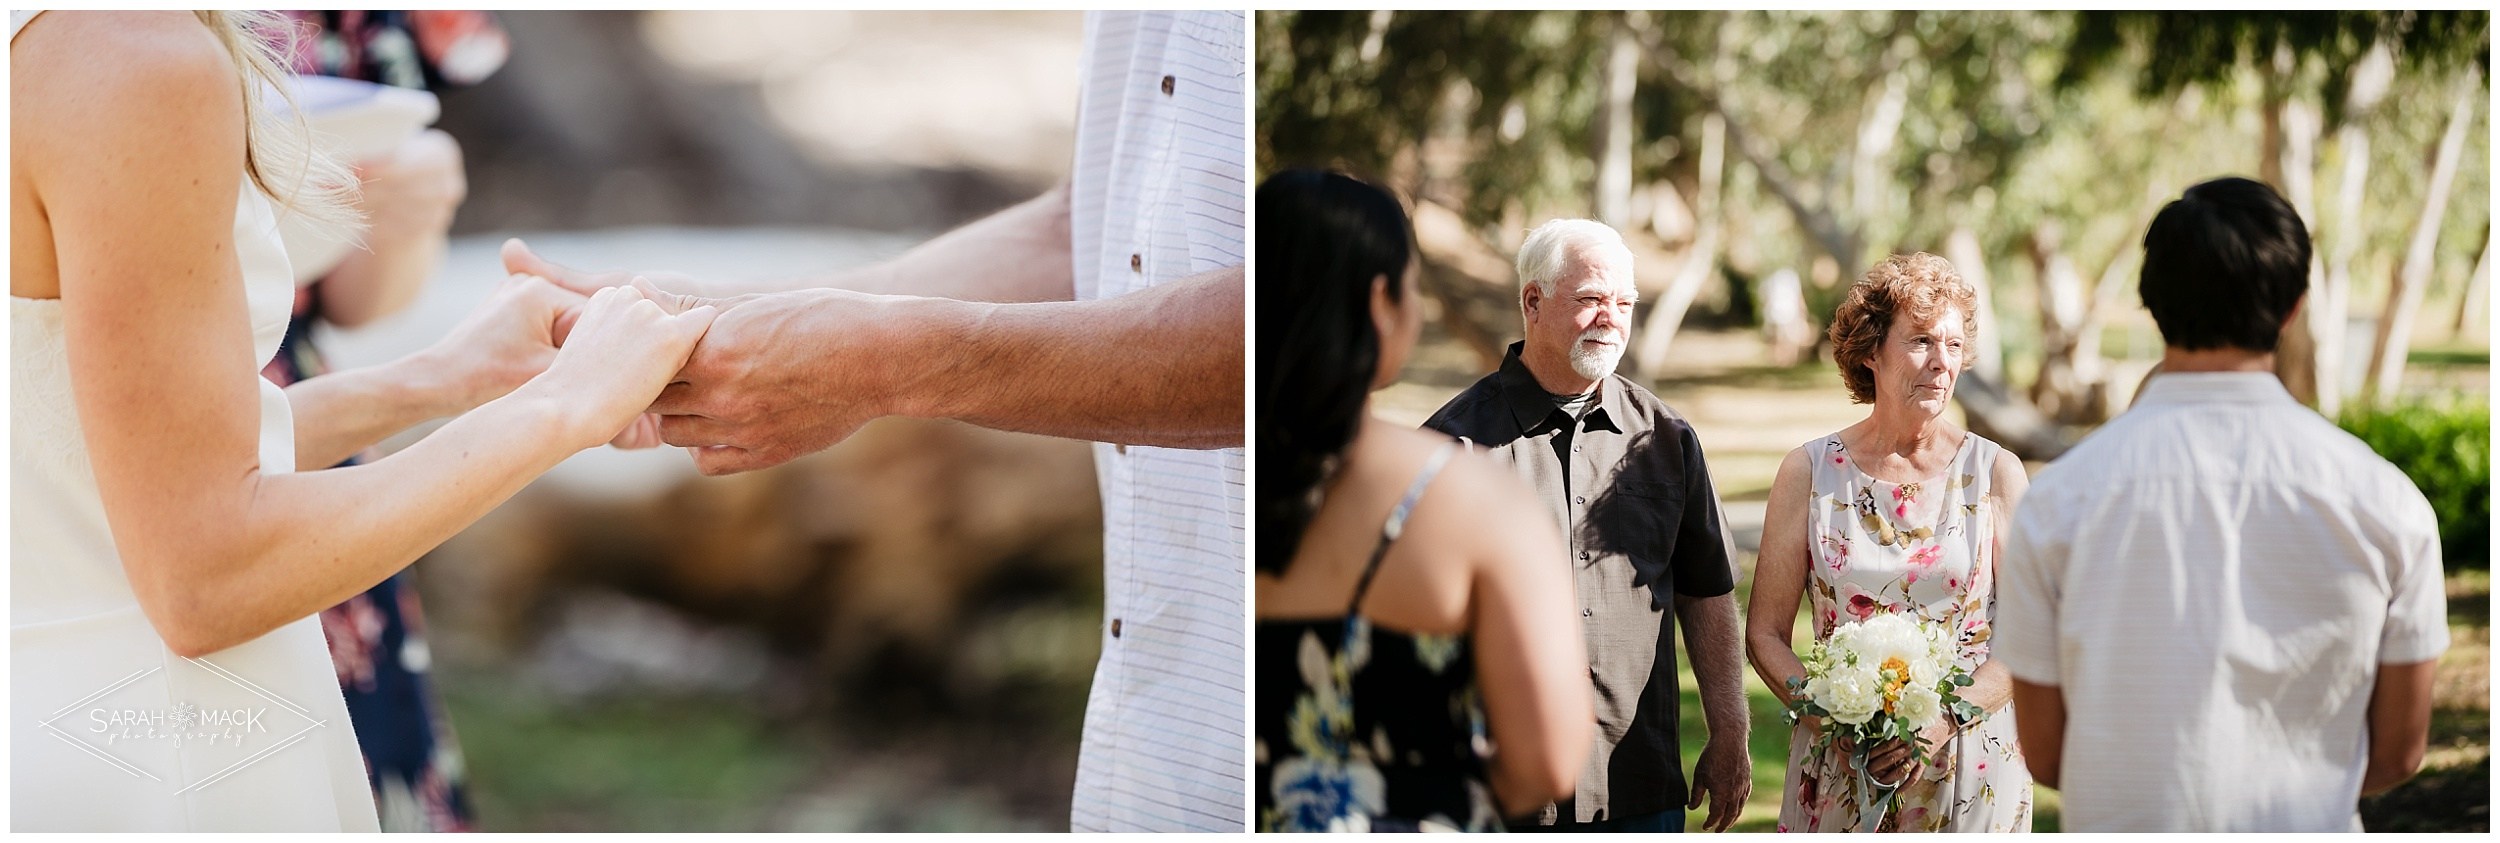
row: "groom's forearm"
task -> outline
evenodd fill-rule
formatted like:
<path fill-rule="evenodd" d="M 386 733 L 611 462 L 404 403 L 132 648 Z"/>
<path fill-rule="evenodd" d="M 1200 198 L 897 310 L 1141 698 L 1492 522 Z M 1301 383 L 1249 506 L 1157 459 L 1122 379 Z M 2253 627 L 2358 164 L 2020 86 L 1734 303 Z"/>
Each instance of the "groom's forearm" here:
<path fill-rule="evenodd" d="M 2013 677 L 2010 681 L 2012 702 L 2021 712 L 2016 724 L 2020 747 L 2028 770 L 2037 784 L 2054 788 L 2060 786 L 2066 715 L 2061 686 L 2037 685 Z"/>
<path fill-rule="evenodd" d="M 907 303 L 896 315 L 911 327 L 890 358 L 910 370 L 893 382 L 905 385 L 892 404 L 895 415 L 953 419 L 998 429 L 1122 444 L 1186 448 L 1234 447 L 1244 442 L 1245 284 L 1243 267 L 1229 267 L 1109 299 L 1084 302 L 999 304 L 928 300 Z"/>
<path fill-rule="evenodd" d="M 833 277 L 830 285 L 861 292 L 932 297 L 992 303 L 1065 302 L 1074 298 L 1068 196 L 1064 183 L 1040 195 L 922 243 L 894 259 Z"/>
<path fill-rule="evenodd" d="M 1067 189 L 1064 183 L 1037 196 L 926 241 L 889 260 L 813 277 L 753 283 L 724 282 L 669 273 L 641 273 L 664 290 L 682 295 L 719 298 L 820 289 L 997 303 L 1062 302 L 1074 297 Z M 586 284 L 623 283 L 628 273 L 609 273 Z"/>

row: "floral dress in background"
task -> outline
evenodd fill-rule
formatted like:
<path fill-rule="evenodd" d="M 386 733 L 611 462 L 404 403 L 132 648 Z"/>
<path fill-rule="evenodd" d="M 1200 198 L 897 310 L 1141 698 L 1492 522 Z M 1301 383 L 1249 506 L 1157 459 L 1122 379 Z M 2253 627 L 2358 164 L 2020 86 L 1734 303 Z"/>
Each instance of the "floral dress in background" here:
<path fill-rule="evenodd" d="M 469 832 L 473 820 L 458 743 L 430 679 L 431 660 L 418 596 L 404 570 L 320 615 L 384 831 Z M 386 11 L 286 11 L 305 30 L 287 59 L 295 73 L 339 77 L 436 92 L 476 83 L 501 66 L 508 52 L 506 37 L 489 12 L 462 10 Z M 262 374 L 281 387 L 329 370 L 313 340 L 325 279 L 300 288 L 284 341 Z M 360 455 L 341 465 L 364 461 Z"/>
<path fill-rule="evenodd" d="M 1393 511 L 1343 616 L 1308 620 L 1262 619 L 1257 623 L 1254 780 L 1258 832 L 1499 831 L 1504 829 L 1487 780 L 1488 741 L 1469 639 L 1464 635 L 1413 634 L 1376 627 L 1358 611 L 1375 572 L 1423 489 L 1457 448 L 1453 441 L 1430 460 Z"/>
<path fill-rule="evenodd" d="M 1974 672 L 1988 657 L 1994 607 L 1995 509 L 1989 486 L 2000 446 L 1967 432 L 1964 443 L 1943 474 L 1919 483 L 1897 484 L 1874 479 L 1859 470 L 1836 434 L 1807 445 L 1814 462 L 1807 510 L 1810 570 L 1806 587 L 1817 641 L 1825 640 L 1837 625 L 1886 613 L 1906 613 L 1924 624 L 1944 627 L 1957 647 L 1957 665 Z M 1936 748 L 1927 770 L 1896 792 L 1898 808 L 1881 822 L 1882 831 L 1967 832 L 2030 831 L 2033 783 L 2018 750 L 2011 706 L 1996 710 Z M 1778 831 L 1841 832 L 1858 826 L 1858 777 L 1837 748 L 1814 754 L 1814 733 L 1794 728 Z"/>

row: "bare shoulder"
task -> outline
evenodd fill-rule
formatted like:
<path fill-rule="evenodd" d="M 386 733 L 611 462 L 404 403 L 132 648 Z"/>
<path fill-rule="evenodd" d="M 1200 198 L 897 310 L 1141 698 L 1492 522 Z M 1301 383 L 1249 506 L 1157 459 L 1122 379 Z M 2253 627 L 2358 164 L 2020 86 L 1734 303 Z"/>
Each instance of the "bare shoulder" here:
<path fill-rule="evenodd" d="M 83 197 L 125 196 L 131 185 L 195 186 L 204 194 L 230 195 L 245 158 L 242 80 L 219 39 L 192 12 L 48 12 L 28 25 L 12 48 L 12 148 L 47 207 L 75 207 Z"/>
<path fill-rule="evenodd" d="M 1784 492 L 1790 494 L 1801 494 L 1811 485 L 1813 452 L 1811 443 L 1804 443 L 1789 451 L 1782 459 L 1775 473 L 1772 494 L 1776 499 Z"/>
<path fill-rule="evenodd" d="M 1997 491 L 1998 497 L 2017 497 L 2028 489 L 2030 479 L 2026 466 L 2019 457 L 2010 450 L 1999 448 L 1996 453 L 1994 463 L 1991 469 L 1991 488 Z"/>
<path fill-rule="evenodd" d="M 84 131 L 102 128 L 92 123 L 120 118 L 123 123 L 163 125 L 196 116 L 240 115 L 240 76 L 218 37 L 193 13 L 186 11 L 53 11 L 36 18 L 12 44 L 12 111 L 38 119 L 18 124 L 23 129 L 55 122 L 73 122 Z"/>
<path fill-rule="evenodd" d="M 1415 517 L 1456 547 L 1472 550 L 1467 555 L 1482 558 L 1508 558 L 1525 542 L 1558 541 L 1559 530 L 1528 484 L 1500 462 L 1472 448 L 1462 446 L 1452 454 L 1418 506 Z M 1433 451 L 1452 441 L 1447 435 L 1429 430 L 1400 430 L 1400 446 Z"/>
<path fill-rule="evenodd" d="M 13 75 L 23 73 L 34 79 L 72 78 L 83 87 L 127 89 L 151 84 L 179 89 L 205 80 L 230 84 L 237 79 L 232 60 L 216 35 L 194 12 L 176 11 L 51 11 L 35 19 L 12 44 Z"/>

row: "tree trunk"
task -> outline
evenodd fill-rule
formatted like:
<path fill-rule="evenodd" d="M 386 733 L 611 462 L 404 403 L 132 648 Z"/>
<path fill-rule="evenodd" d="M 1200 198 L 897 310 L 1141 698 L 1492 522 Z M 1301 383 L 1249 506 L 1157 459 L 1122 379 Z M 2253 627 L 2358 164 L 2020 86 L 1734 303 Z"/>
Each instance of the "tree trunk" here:
<path fill-rule="evenodd" d="M 1988 371 L 1968 371 L 1960 378 L 1954 391 L 1954 399 L 1964 410 L 1966 422 L 1971 431 L 1998 443 L 2026 461 L 2045 461 L 2057 459 L 2072 445 L 2060 428 L 2041 415 L 2037 409 L 2012 394 L 1998 377 Z"/>
<path fill-rule="evenodd" d="M 2329 416 L 2338 412 L 2347 384 L 2345 365 L 2352 261 L 2365 241 L 2361 219 L 2369 169 L 2370 142 L 2366 124 L 2390 89 L 2394 74 L 2392 55 L 2384 43 L 2375 43 L 2354 67 L 2346 92 L 2341 125 L 2337 128 L 2338 150 L 2343 162 L 2335 203 L 2334 225 L 2322 231 L 2312 223 L 2312 240 L 2326 244 L 2324 268 L 2314 274 L 2299 326 L 2306 329 L 2314 345 L 2314 369 L 2318 390 L 2316 406 Z"/>
<path fill-rule="evenodd" d="M 2402 264 L 2390 291 L 2389 306 L 2380 319 L 2365 391 L 2382 404 L 2395 398 L 2408 352 L 2411 329 L 2436 262 L 2436 246 L 2449 197 L 2477 101 L 2483 96 L 2479 70 L 2470 68 L 2459 74 L 2447 128 L 2435 148 L 2427 194 Z"/>
<path fill-rule="evenodd" d="M 2303 128 L 2315 132 L 2316 120 L 2302 120 L 2308 113 L 2292 98 L 2292 77 L 2297 71 L 2297 60 L 2288 45 L 2279 42 L 2270 62 L 2263 63 L 2261 179 L 2281 191 L 2303 219 L 2307 229 L 2315 232 L 2315 217 L 2309 201 L 2315 137 L 2301 138 Z M 2312 406 L 2322 406 L 2322 399 L 2332 400 L 2332 390 L 2322 395 L 2319 375 L 2321 336 L 2339 328 L 2321 323 L 2317 307 L 2304 305 L 2297 319 L 2281 335 L 2276 358 L 2276 374 L 2296 398 Z M 2311 287 L 2320 286 L 2314 268 Z"/>
<path fill-rule="evenodd" d="M 1593 207 L 1598 220 L 1621 231 L 1627 228 L 1631 218 L 1633 122 L 1632 111 L 1640 52 L 1632 25 L 1623 18 L 1629 12 L 1617 12 L 1601 86 L 1603 101 L 1598 115 L 1599 129 L 1593 133 L 1597 144 Z"/>
<path fill-rule="evenodd" d="M 1421 198 L 1414 202 L 1412 216 L 1417 246 L 1426 270 L 1419 281 L 1423 290 L 1441 305 L 1440 325 L 1478 356 L 1482 371 L 1492 371 L 1499 366 L 1509 343 L 1521 335 L 1519 289 L 1512 263 L 1472 233 L 1456 211 Z"/>
<path fill-rule="evenodd" d="M 1852 159 L 1851 202 L 1853 216 L 1860 220 L 1871 219 L 1881 212 L 1882 195 L 1893 185 L 1890 170 L 1894 149 L 1905 115 L 1908 96 L 1908 84 L 1904 73 L 1896 69 L 1883 75 L 1879 90 L 1872 92 L 1873 106 L 1861 122 Z"/>
<path fill-rule="evenodd" d="M 2055 224 L 2044 224 L 2031 238 L 2031 250 L 2040 290 L 2042 353 L 2039 374 L 2031 390 L 2031 401 L 2045 415 L 2061 424 L 2091 424 L 2107 419 L 2107 388 L 2101 376 L 2096 342 L 2087 351 L 2085 337 L 2089 330 L 2092 292 L 2070 258 L 2064 254 Z"/>
<path fill-rule="evenodd" d="M 1667 74 L 1675 86 L 1698 99 L 1706 110 L 1722 118 L 1728 147 L 1752 167 L 1762 187 L 1780 201 L 1811 240 L 1847 272 L 1854 273 L 1864 251 L 1862 221 L 1843 221 L 1833 211 L 1828 195 L 1822 203 L 1808 204 L 1797 179 L 1776 156 L 1757 147 L 1740 114 L 1735 113 L 1713 84 L 1651 29 L 1640 33 L 1644 49 L 1654 64 Z"/>
<path fill-rule="evenodd" d="M 2345 332 L 2342 311 L 2332 299 L 2321 303 L 2314 294 L 2303 306 L 2278 347 L 2277 370 L 2295 396 L 2305 396 L 2309 403 L 2332 418 L 2343 400 L 2341 358 Z M 2320 230 L 2315 196 L 2316 150 L 2323 133 L 2323 119 L 2316 105 L 2296 98 L 2283 107 L 2282 185 L 2286 197 L 2313 236 Z M 2314 292 L 2327 286 L 2323 266 L 2316 260 L 2313 239 L 2313 258 L 2309 266 L 2308 288 Z"/>
<path fill-rule="evenodd" d="M 2003 340 L 1993 305 L 1993 286 L 1983 252 L 1974 234 L 1967 225 L 1957 225 L 1944 240 L 1944 256 L 1973 289 L 1976 300 L 1978 336 L 1973 344 L 1973 357 L 1967 367 L 1972 370 L 2004 374 Z"/>
<path fill-rule="evenodd" d="M 1703 114 L 1703 138 L 1699 173 L 1700 183 L 1696 206 L 1697 233 L 1681 266 L 1640 327 L 1634 357 L 1638 372 L 1653 378 L 1662 370 L 1669 347 L 1692 301 L 1717 266 L 1722 227 L 1721 197 L 1724 167 L 1725 121 L 1719 114 Z"/>
<path fill-rule="evenodd" d="M 2488 251 L 2490 243 L 2489 231 L 2487 227 L 2485 244 L 2478 253 L 2477 261 L 2450 332 L 2454 338 L 2486 338 L 2488 325 L 2484 318 L 2489 284 Z"/>

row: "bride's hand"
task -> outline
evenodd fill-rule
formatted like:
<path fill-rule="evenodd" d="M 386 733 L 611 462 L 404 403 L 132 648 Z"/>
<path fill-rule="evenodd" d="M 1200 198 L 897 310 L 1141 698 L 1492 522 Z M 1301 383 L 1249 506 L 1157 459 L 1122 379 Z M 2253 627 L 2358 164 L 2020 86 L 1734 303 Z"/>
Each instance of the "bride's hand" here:
<path fill-rule="evenodd" d="M 560 339 L 556 323 L 567 314 L 578 311 L 588 299 L 540 277 L 514 274 L 497 286 L 487 299 L 424 353 L 429 368 L 446 380 L 453 413 L 463 412 L 510 392 L 545 370 L 555 357 Z"/>
<path fill-rule="evenodd" d="M 680 369 L 719 311 L 706 305 L 672 314 L 632 286 L 603 288 L 587 300 L 548 370 L 531 382 L 530 388 L 563 403 L 576 425 L 571 429 L 581 447 L 628 438 L 629 429 Z"/>

